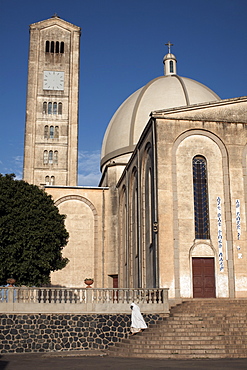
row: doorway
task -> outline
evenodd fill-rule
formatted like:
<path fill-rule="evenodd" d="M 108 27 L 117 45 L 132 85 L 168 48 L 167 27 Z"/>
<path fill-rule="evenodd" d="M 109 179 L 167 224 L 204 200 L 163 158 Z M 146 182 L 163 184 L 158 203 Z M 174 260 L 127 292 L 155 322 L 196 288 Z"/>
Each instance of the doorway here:
<path fill-rule="evenodd" d="M 192 264 L 193 286 L 193 298 L 216 298 L 215 285 L 215 277 L 214 258 L 210 258 L 192 257 Z"/>

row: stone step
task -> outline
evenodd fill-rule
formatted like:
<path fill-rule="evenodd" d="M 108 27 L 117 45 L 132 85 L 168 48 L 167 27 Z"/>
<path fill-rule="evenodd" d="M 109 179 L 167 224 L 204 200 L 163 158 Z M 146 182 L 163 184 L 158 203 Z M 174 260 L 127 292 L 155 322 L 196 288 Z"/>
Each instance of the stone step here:
<path fill-rule="evenodd" d="M 130 337 L 110 348 L 111 355 L 116 356 L 121 356 L 153 358 L 175 358 L 180 359 L 184 358 L 188 359 L 195 358 L 234 358 L 247 357 L 247 300 L 241 300 L 214 299 L 210 300 L 193 300 L 187 301 L 178 306 L 171 308 L 169 317 L 165 317 L 154 325 L 149 325 L 148 329 L 141 333 Z"/>
<path fill-rule="evenodd" d="M 208 358 L 212 359 L 227 358 L 245 358 L 247 353 L 237 352 L 229 352 L 220 350 L 213 353 L 211 351 L 210 353 L 206 351 L 204 353 L 202 350 L 193 352 L 189 351 L 178 352 L 176 351 L 166 353 L 164 352 L 152 352 L 154 351 L 147 352 L 146 350 L 145 355 L 141 350 L 139 353 L 125 350 L 117 352 L 111 351 L 111 356 L 123 357 L 142 358 L 154 358 L 159 359 L 157 358 L 163 359 L 167 358 L 168 359 L 197 359 Z"/>

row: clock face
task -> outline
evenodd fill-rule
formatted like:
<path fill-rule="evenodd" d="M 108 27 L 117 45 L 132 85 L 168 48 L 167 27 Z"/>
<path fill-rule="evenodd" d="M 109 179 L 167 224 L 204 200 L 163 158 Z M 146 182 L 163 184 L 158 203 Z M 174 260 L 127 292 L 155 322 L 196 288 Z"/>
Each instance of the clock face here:
<path fill-rule="evenodd" d="M 56 71 L 44 71 L 43 82 L 43 89 L 46 90 L 64 90 L 64 72 Z"/>

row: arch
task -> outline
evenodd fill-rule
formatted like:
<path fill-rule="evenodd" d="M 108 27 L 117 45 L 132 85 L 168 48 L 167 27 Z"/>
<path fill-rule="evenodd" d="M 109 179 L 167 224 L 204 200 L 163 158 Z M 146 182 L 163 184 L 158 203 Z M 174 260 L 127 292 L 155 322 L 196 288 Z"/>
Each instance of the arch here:
<path fill-rule="evenodd" d="M 54 137 L 54 126 L 50 126 L 50 131 L 49 135 L 50 139 L 53 139 Z"/>
<path fill-rule="evenodd" d="M 208 184 L 207 177 L 208 179 L 207 168 L 207 162 L 205 157 L 201 155 L 197 155 L 192 159 L 193 175 L 193 180 L 194 202 L 194 213 L 195 239 L 210 239 L 209 217 L 208 194 Z"/>
<path fill-rule="evenodd" d="M 43 102 L 43 114 L 47 114 L 47 102 L 45 102 L 47 101 Z"/>
<path fill-rule="evenodd" d="M 53 114 L 56 115 L 57 113 L 57 102 L 54 102 L 53 105 Z"/>
<path fill-rule="evenodd" d="M 50 50 L 50 42 L 48 41 L 46 41 L 45 47 L 45 51 L 47 54 Z"/>
<path fill-rule="evenodd" d="M 52 102 L 49 102 L 48 105 L 48 114 L 52 114 Z"/>
<path fill-rule="evenodd" d="M 59 138 L 59 126 L 55 126 L 55 131 L 54 138 L 57 139 Z"/>
<path fill-rule="evenodd" d="M 51 150 L 49 151 L 48 162 L 49 164 L 53 164 L 53 151 Z"/>
<path fill-rule="evenodd" d="M 58 105 L 58 115 L 62 115 L 62 102 L 59 102 Z"/>
<path fill-rule="evenodd" d="M 119 220 L 120 242 L 119 244 L 120 248 L 119 252 L 120 260 L 120 269 L 122 272 L 122 274 L 120 274 L 121 283 L 123 284 L 123 287 L 129 287 L 129 275 L 128 271 L 129 267 L 129 254 L 128 250 L 129 246 L 128 239 L 128 216 L 127 218 L 128 213 L 127 208 L 128 208 L 127 201 L 127 192 L 125 184 L 120 191 L 119 202 Z"/>
<path fill-rule="evenodd" d="M 48 133 L 49 129 L 48 125 L 45 125 L 44 128 L 44 138 L 47 139 L 48 139 L 49 134 Z"/>
<path fill-rule="evenodd" d="M 172 170 L 173 192 L 173 219 L 174 241 L 174 255 L 175 287 L 175 297 L 180 299 L 180 281 L 179 240 L 178 217 L 178 198 L 177 170 L 176 153 L 179 146 L 185 138 L 196 135 L 201 135 L 210 139 L 218 146 L 222 156 L 222 170 L 224 178 L 223 188 L 225 203 L 225 215 L 226 235 L 228 258 L 228 269 L 229 291 L 229 297 L 234 297 L 235 295 L 234 271 L 233 256 L 232 223 L 230 195 L 230 184 L 228 160 L 228 154 L 225 145 L 219 137 L 212 132 L 200 129 L 196 129 L 192 130 L 189 130 L 178 136 L 174 143 L 172 150 Z"/>
<path fill-rule="evenodd" d="M 131 248 L 130 252 L 131 256 L 131 263 L 130 270 L 132 273 L 132 278 L 133 288 L 137 288 L 141 287 L 141 280 L 140 261 L 141 255 L 140 257 L 140 252 L 138 228 L 139 221 L 138 216 L 138 196 L 139 198 L 138 189 L 138 172 L 136 167 L 134 167 L 131 174 L 130 181 L 129 203 L 130 205 L 130 244 Z"/>
<path fill-rule="evenodd" d="M 153 179 L 152 156 L 153 156 L 151 143 L 149 141 L 145 147 L 145 151 L 143 154 L 142 170 L 141 175 L 141 180 L 142 204 L 141 208 L 143 211 L 142 218 L 143 222 L 142 227 L 142 260 L 144 268 L 143 269 L 143 282 L 147 288 L 152 288 L 156 287 L 156 248 L 155 241 L 153 235 L 154 211 L 154 188 Z"/>
<path fill-rule="evenodd" d="M 99 265 L 99 261 L 97 264 L 96 257 L 100 258 L 99 246 L 98 245 L 99 231 L 99 217 L 96 209 L 94 205 L 91 201 L 84 197 L 79 195 L 68 195 L 57 199 L 54 203 L 55 203 L 55 206 L 59 206 L 61 204 L 65 202 L 68 202 L 72 200 L 77 200 L 87 205 L 90 209 L 93 215 L 94 228 L 93 243 L 94 249 L 93 253 L 94 265 L 95 266 Z M 97 275 L 98 277 L 97 269 L 96 267 L 95 270 L 95 281 L 97 281 Z M 98 247 L 98 249 L 97 250 L 97 245 Z"/>
<path fill-rule="evenodd" d="M 43 153 L 43 162 L 44 164 L 48 164 L 48 152 L 46 149 Z"/>
<path fill-rule="evenodd" d="M 53 162 L 54 164 L 58 164 L 58 151 L 56 150 L 54 151 Z"/>

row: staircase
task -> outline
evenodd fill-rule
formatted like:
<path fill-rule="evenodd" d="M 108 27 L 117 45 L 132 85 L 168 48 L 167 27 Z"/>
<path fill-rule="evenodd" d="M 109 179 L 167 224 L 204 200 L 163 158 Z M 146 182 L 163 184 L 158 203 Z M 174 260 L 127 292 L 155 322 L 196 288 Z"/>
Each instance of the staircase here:
<path fill-rule="evenodd" d="M 135 357 L 156 358 L 189 359 L 196 358 L 247 358 L 247 299 L 194 299 L 185 301 L 180 305 L 176 306 L 171 309 L 169 317 L 165 318 L 155 325 L 151 325 L 143 332 L 122 340 L 122 341 L 109 348 L 109 356 Z"/>

